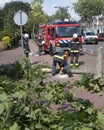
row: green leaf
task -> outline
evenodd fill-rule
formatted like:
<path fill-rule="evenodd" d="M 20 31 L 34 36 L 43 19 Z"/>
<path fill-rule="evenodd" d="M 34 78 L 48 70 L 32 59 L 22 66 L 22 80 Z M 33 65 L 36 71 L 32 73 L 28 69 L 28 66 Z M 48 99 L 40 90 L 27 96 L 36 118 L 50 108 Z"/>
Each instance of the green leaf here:
<path fill-rule="evenodd" d="M 63 126 L 59 126 L 58 129 L 59 130 L 63 130 Z"/>
<path fill-rule="evenodd" d="M 35 128 L 39 129 L 42 128 L 42 125 L 39 123 L 35 125 Z"/>
<path fill-rule="evenodd" d="M 1 102 L 0 107 L 0 114 L 2 114 L 4 110 L 5 109 L 3 104 Z"/>
<path fill-rule="evenodd" d="M 92 114 L 93 113 L 93 109 L 89 107 L 86 111 L 90 114 Z"/>
<path fill-rule="evenodd" d="M 48 118 L 42 118 L 44 122 L 48 122 L 49 124 L 50 120 L 49 118 Z"/>
<path fill-rule="evenodd" d="M 47 100 L 51 100 L 53 97 L 54 96 L 50 93 L 49 92 L 46 96 L 45 94 L 45 99 Z"/>
<path fill-rule="evenodd" d="M 0 94 L 0 101 L 4 101 L 8 99 L 7 95 L 5 94 L 7 93 L 4 93 Z"/>
<path fill-rule="evenodd" d="M 8 129 L 10 130 L 20 130 L 20 128 L 16 122 L 12 125 L 13 126 Z"/>
<path fill-rule="evenodd" d="M 25 127 L 25 130 L 31 130 L 29 128 Z"/>
<path fill-rule="evenodd" d="M 104 126 L 104 114 L 103 114 L 100 112 L 98 112 L 98 118 L 100 123 Z"/>
<path fill-rule="evenodd" d="M 94 130 L 92 128 L 84 127 L 79 130 Z"/>
<path fill-rule="evenodd" d="M 56 129 L 58 126 L 59 125 L 52 125 L 51 128 Z"/>
<path fill-rule="evenodd" d="M 25 97 L 26 95 L 25 91 L 21 91 L 14 93 L 13 96 L 14 97 L 21 99 Z"/>
<path fill-rule="evenodd" d="M 94 90 L 97 92 L 101 91 L 100 90 L 100 86 L 97 84 L 95 85 L 94 86 Z"/>

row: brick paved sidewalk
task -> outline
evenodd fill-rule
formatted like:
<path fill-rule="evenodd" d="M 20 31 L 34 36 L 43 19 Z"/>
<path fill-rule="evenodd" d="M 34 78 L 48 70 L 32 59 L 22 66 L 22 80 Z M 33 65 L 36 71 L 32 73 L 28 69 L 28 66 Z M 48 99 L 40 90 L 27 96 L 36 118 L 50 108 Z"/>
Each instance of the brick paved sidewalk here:
<path fill-rule="evenodd" d="M 10 64 L 15 62 L 16 61 L 21 61 L 22 59 L 22 50 L 20 46 L 19 47 L 12 49 L 0 52 L 0 65 L 5 64 L 3 65 L 7 64 Z"/>

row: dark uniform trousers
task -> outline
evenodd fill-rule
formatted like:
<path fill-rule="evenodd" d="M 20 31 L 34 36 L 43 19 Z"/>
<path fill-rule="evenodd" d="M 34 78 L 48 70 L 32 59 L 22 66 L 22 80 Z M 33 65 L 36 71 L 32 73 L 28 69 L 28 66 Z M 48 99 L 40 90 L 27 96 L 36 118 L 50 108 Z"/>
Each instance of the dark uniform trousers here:
<path fill-rule="evenodd" d="M 64 67 L 64 69 L 65 73 L 66 73 L 70 76 L 72 74 L 70 69 L 69 65 L 68 65 L 66 60 L 64 60 L 63 56 L 61 56 L 55 55 L 53 59 L 52 70 L 52 75 L 55 75 L 56 73 L 56 69 L 57 63 L 60 67 Z"/>
<path fill-rule="evenodd" d="M 24 45 L 23 43 L 24 47 L 24 53 L 28 58 L 30 50 L 29 48 L 29 45 L 27 40 L 24 40 Z"/>

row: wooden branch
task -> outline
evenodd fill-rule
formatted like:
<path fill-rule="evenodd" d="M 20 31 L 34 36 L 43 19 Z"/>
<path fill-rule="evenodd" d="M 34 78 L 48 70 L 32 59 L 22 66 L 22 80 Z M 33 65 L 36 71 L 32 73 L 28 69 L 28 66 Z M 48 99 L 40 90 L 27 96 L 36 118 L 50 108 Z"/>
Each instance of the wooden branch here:
<path fill-rule="evenodd" d="M 86 68 L 82 69 L 78 68 L 79 69 L 71 69 L 72 73 L 80 74 L 85 73 L 91 73 L 91 70 Z M 52 71 L 52 69 L 46 68 L 42 68 L 42 72 L 51 73 Z"/>

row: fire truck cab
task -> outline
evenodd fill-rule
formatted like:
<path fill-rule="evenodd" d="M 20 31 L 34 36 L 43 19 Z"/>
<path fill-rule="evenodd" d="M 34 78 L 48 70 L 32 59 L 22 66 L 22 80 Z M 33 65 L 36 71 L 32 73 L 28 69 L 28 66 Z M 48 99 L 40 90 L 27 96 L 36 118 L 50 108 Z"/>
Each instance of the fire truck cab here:
<path fill-rule="evenodd" d="M 57 21 L 59 22 L 49 23 L 44 25 L 40 25 L 39 28 L 39 35 L 45 35 L 41 37 L 44 37 L 45 44 L 44 46 L 44 50 L 45 52 L 49 52 L 50 54 L 60 52 L 62 52 L 68 49 L 69 44 L 72 39 L 74 33 L 77 33 L 78 35 L 79 40 L 82 42 L 82 30 L 79 23 L 75 21 L 66 21 L 68 22 L 62 21 Z"/>

